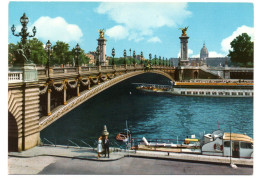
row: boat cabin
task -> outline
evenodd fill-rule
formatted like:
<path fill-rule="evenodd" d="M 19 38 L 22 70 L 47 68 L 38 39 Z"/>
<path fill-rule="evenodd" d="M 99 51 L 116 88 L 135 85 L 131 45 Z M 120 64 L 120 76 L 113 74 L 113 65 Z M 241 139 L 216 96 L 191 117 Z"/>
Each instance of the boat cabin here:
<path fill-rule="evenodd" d="M 225 133 L 220 130 L 216 130 L 218 131 L 215 131 L 211 134 L 205 134 L 202 142 L 201 143 L 201 150 L 202 154 L 207 155 L 214 155 L 230 157 L 231 156 L 237 158 L 253 158 L 253 139 L 250 137 L 244 134 L 231 133 Z"/>

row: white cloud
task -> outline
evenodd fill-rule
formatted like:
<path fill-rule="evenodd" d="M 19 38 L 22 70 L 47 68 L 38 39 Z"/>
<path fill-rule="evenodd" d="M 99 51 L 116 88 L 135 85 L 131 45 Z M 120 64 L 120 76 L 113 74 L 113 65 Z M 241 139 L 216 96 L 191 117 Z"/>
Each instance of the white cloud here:
<path fill-rule="evenodd" d="M 188 55 L 191 56 L 189 55 L 193 54 L 193 50 L 189 49 L 188 50 Z M 177 57 L 179 58 L 180 56 L 180 50 Z"/>
<path fill-rule="evenodd" d="M 214 51 L 209 51 L 209 57 L 223 57 L 227 56 L 220 53 L 218 53 Z"/>
<path fill-rule="evenodd" d="M 200 58 L 200 54 L 198 54 L 190 56 L 192 58 Z"/>
<path fill-rule="evenodd" d="M 61 17 L 51 18 L 47 16 L 43 16 L 34 22 L 32 26 L 36 26 L 37 30 L 36 36 L 41 39 L 45 40 L 50 40 L 51 42 L 62 41 L 67 42 L 76 41 L 78 42 L 83 35 L 82 31 L 81 30 L 78 25 L 72 24 L 68 24 L 65 20 L 65 19 Z"/>
<path fill-rule="evenodd" d="M 231 36 L 228 37 L 222 40 L 221 45 L 222 46 L 221 50 L 226 53 L 228 53 L 229 50 L 231 50 L 231 48 L 230 44 L 235 38 L 243 33 L 247 33 L 251 38 L 251 41 L 255 40 L 254 39 L 254 29 L 253 27 L 249 27 L 244 25 L 243 26 L 236 28 L 238 29 L 234 31 Z"/>
<path fill-rule="evenodd" d="M 161 42 L 160 38 L 156 37 L 153 37 L 149 39 L 148 38 L 147 42 L 155 43 L 159 42 L 157 43 L 161 43 Z"/>
<path fill-rule="evenodd" d="M 123 39 L 127 38 L 129 34 L 127 29 L 124 27 L 120 25 L 116 25 L 118 26 L 115 26 L 111 28 L 106 31 L 106 35 L 116 40 Z"/>
<path fill-rule="evenodd" d="M 109 18 L 116 22 L 118 24 L 124 26 L 128 30 L 129 34 L 129 39 L 137 40 L 144 39 L 145 36 L 152 36 L 155 29 L 165 26 L 172 27 L 176 27 L 182 23 L 184 19 L 192 14 L 187 9 L 187 3 L 138 3 L 140 2 L 134 3 L 110 3 L 102 2 L 96 10 L 100 14 L 107 14 Z"/>

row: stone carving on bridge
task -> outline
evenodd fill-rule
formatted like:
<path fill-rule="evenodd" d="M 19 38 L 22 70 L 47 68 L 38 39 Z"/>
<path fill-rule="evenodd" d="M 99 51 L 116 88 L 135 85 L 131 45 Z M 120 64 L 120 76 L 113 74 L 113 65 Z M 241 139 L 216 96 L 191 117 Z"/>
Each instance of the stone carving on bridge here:
<path fill-rule="evenodd" d="M 179 30 L 182 30 L 182 36 L 187 36 L 186 32 L 189 26 L 188 26 L 184 28 L 179 28 Z"/>
<path fill-rule="evenodd" d="M 99 31 L 98 29 L 100 36 L 100 38 L 104 38 L 105 29 L 104 31 L 104 29 L 100 29 Z"/>

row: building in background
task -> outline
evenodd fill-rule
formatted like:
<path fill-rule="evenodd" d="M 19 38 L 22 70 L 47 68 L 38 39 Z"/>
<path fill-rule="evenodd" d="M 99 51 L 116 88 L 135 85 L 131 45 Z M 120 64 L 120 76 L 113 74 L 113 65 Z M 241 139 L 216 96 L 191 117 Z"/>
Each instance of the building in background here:
<path fill-rule="evenodd" d="M 209 67 L 217 67 L 222 66 L 223 68 L 226 64 L 227 62 L 228 66 L 232 66 L 231 63 L 230 57 L 209 57 L 209 53 L 207 48 L 204 43 L 202 48 L 201 49 L 200 54 L 200 58 L 198 57 L 189 58 L 189 64 L 192 66 L 198 66 L 207 65 Z M 170 62 L 173 63 L 174 66 L 178 66 L 179 59 L 177 58 L 170 58 Z"/>

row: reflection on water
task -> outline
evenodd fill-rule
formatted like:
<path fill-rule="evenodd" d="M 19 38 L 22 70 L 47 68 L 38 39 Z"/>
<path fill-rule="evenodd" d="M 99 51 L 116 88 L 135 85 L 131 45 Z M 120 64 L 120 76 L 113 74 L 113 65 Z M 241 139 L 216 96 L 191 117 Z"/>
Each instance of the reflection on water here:
<path fill-rule="evenodd" d="M 151 74 L 144 74 L 125 81 L 103 92 L 92 98 L 80 106 L 61 118 L 41 132 L 41 137 L 55 138 L 58 144 L 66 144 L 66 139 L 71 138 L 81 138 L 90 137 L 97 138 L 101 133 L 104 124 L 106 124 L 110 133 L 110 138 L 114 138 L 117 133 L 125 130 L 125 121 L 127 120 L 134 137 L 140 138 L 144 136 L 147 138 L 170 139 L 182 139 L 188 135 L 195 134 L 198 138 L 200 133 L 204 131 L 210 133 L 218 128 L 218 122 L 221 129 L 228 131 L 231 124 L 233 133 L 245 133 L 253 137 L 253 98 L 212 98 L 160 95 L 162 94 L 145 94 L 137 91 L 132 83 L 140 82 L 164 84 L 169 84 L 169 80 L 159 75 Z"/>

